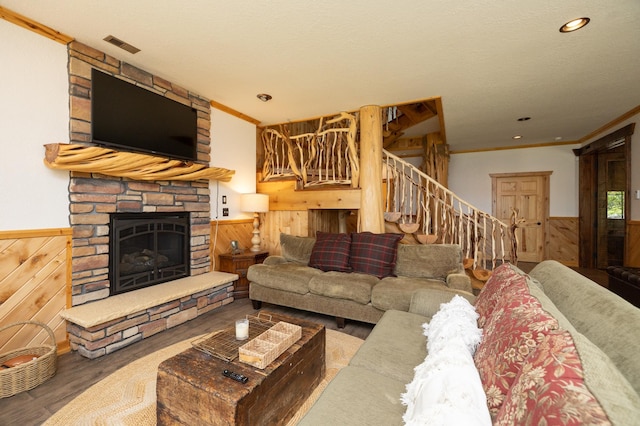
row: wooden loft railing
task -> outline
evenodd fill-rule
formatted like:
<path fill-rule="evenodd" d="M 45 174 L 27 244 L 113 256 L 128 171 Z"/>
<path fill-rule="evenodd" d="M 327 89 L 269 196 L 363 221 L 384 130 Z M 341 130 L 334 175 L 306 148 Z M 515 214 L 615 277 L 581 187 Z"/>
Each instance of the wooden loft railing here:
<path fill-rule="evenodd" d="M 387 226 L 410 235 L 416 243 L 447 243 L 460 245 L 467 260 L 465 266 L 473 270 L 476 277 L 482 279 L 484 273 L 511 259 L 515 262 L 515 238 L 511 227 L 461 199 L 441 184 L 417 168 L 385 150 L 382 150 L 383 211 Z M 352 188 L 359 188 L 359 169 L 376 165 L 360 164 L 357 127 L 358 115 L 343 113 L 327 120 L 321 119 L 317 121 L 317 127 L 280 125 L 278 129 L 272 127 L 264 130 L 262 136 L 264 147 L 263 181 L 267 182 L 285 178 L 295 178 L 300 184 L 298 189 L 334 185 L 348 185 Z"/>
<path fill-rule="evenodd" d="M 279 130 L 268 128 L 261 133 L 265 152 L 265 159 L 263 165 L 263 179 L 267 181 L 284 177 L 295 177 L 302 182 L 304 188 L 312 186 L 334 184 L 347 184 L 354 188 L 358 188 L 359 170 L 358 148 L 356 144 L 357 121 L 355 116 L 347 113 L 343 113 L 327 120 L 320 118 L 318 128 L 313 132 L 291 135 L 289 125 L 281 125 Z"/>

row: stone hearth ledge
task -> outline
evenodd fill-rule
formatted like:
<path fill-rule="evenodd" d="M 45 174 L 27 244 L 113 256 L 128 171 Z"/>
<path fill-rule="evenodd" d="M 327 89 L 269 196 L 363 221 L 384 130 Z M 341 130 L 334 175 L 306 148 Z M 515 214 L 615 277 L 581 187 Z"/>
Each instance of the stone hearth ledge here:
<path fill-rule="evenodd" d="M 199 275 L 187 277 L 161 284 L 106 298 L 67 309 L 62 312 L 61 316 L 68 321 L 87 329 L 169 302 L 207 290 L 213 289 L 238 280 L 239 276 L 235 274 L 214 271 Z"/>

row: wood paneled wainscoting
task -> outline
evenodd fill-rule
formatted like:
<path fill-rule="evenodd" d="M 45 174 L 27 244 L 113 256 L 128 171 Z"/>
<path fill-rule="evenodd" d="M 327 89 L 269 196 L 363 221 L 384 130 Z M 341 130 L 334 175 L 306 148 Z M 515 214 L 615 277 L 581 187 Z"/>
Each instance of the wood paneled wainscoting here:
<path fill-rule="evenodd" d="M 640 244 L 637 242 L 640 241 L 640 221 L 631 221 L 631 219 L 628 223 L 627 236 L 626 234 L 625 266 L 631 267 L 640 268 Z"/>
<path fill-rule="evenodd" d="M 549 236 L 547 240 L 549 241 L 547 255 L 548 259 L 555 260 L 567 266 L 575 267 L 579 266 L 579 232 L 578 234 L 579 220 L 577 217 L 549 217 Z"/>
<path fill-rule="evenodd" d="M 54 331 L 59 353 L 69 352 L 70 348 L 66 330 L 66 322 L 59 314 L 66 308 L 71 306 L 70 294 L 71 278 L 71 250 L 72 232 L 70 228 L 12 231 L 0 231 L 0 324 L 5 325 L 20 321 L 34 320 L 43 323 Z M 26 326 L 21 328 L 12 326 L 0 336 L 0 354 L 18 348 L 51 343 L 49 335 L 40 327 Z"/>
<path fill-rule="evenodd" d="M 230 242 L 233 240 L 238 241 L 240 247 L 248 249 L 252 246 L 251 242 L 253 227 L 253 218 L 247 219 L 220 221 L 211 220 L 210 227 L 210 243 L 211 270 L 219 271 L 219 255 L 223 253 L 227 253 L 231 251 Z M 264 218 L 264 214 L 261 214 L 261 233 Z M 263 243 L 263 249 L 267 249 Z"/>

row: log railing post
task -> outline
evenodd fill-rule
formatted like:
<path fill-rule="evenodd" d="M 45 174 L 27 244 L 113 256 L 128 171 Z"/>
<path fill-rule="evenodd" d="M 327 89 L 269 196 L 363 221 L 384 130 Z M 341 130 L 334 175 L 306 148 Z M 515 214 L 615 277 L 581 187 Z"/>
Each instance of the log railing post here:
<path fill-rule="evenodd" d="M 383 210 L 382 183 L 382 152 L 383 146 L 382 123 L 382 115 L 380 106 L 365 106 L 360 108 L 360 176 L 361 198 L 359 216 L 359 231 L 364 232 L 383 233 L 385 229 Z"/>

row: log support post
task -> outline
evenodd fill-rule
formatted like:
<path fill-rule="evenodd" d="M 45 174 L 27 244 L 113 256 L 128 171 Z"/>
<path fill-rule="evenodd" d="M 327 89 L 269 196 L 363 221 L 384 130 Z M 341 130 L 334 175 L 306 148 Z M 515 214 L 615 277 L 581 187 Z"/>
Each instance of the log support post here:
<path fill-rule="evenodd" d="M 368 231 L 374 233 L 384 233 L 385 229 L 384 224 L 382 188 L 382 154 L 383 144 L 381 107 L 377 106 L 365 106 L 360 108 L 360 178 L 361 196 L 359 216 L 359 231 L 363 232 Z"/>

